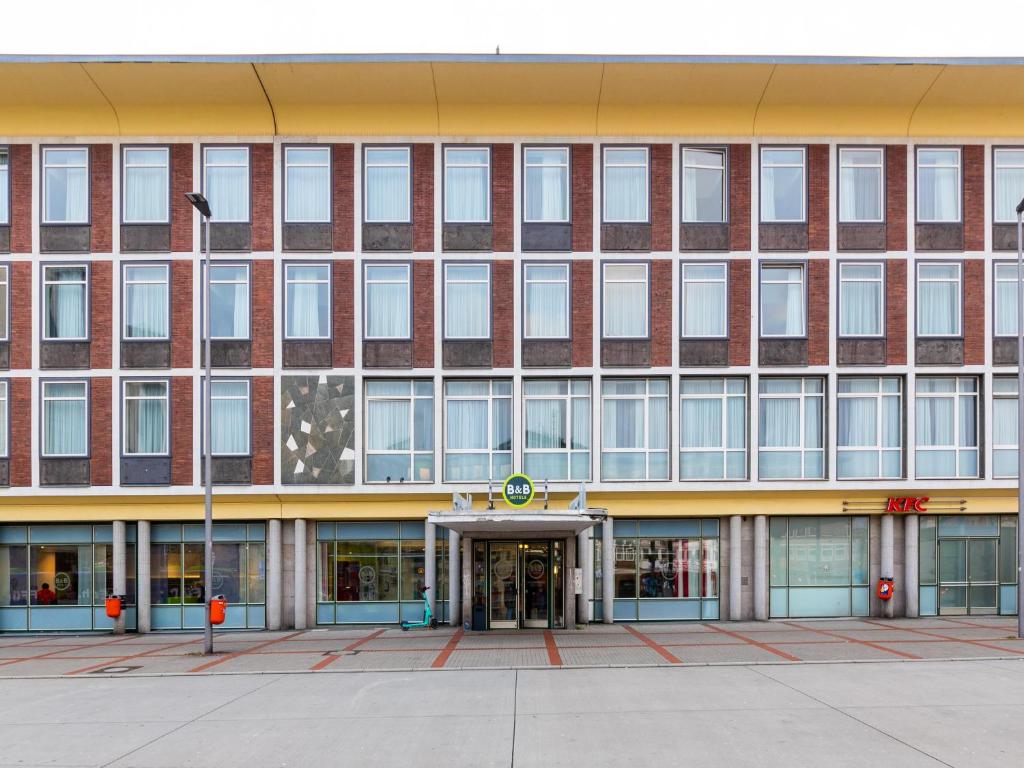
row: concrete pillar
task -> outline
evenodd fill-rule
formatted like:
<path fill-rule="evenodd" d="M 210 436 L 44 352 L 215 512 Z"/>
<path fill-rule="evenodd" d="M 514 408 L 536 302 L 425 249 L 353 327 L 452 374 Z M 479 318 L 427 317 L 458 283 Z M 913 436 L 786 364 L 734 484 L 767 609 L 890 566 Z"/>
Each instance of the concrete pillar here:
<path fill-rule="evenodd" d="M 566 538 L 565 551 L 562 568 L 563 589 L 564 597 L 564 620 L 566 629 L 574 629 L 577 622 L 577 601 L 574 589 L 574 572 L 577 561 L 577 540 L 575 536 L 570 536 Z"/>
<path fill-rule="evenodd" d="M 149 521 L 141 520 L 137 522 L 136 549 L 137 547 L 136 601 L 137 631 L 141 633 L 147 633 L 151 631 L 151 530 Z"/>
<path fill-rule="evenodd" d="M 753 587 L 754 619 L 760 621 L 768 620 L 767 560 L 768 541 L 767 532 L 767 519 L 765 515 L 757 515 L 754 520 Z"/>
<path fill-rule="evenodd" d="M 729 550 L 728 554 L 729 576 L 728 611 L 728 620 L 733 621 L 739 621 L 742 617 L 742 516 L 734 515 L 729 517 Z"/>
<path fill-rule="evenodd" d="M 460 604 L 461 596 L 461 545 L 459 533 L 453 530 L 449 530 L 449 557 L 448 562 L 449 566 L 448 579 L 448 609 L 449 625 L 458 627 L 461 622 L 461 608 Z"/>
<path fill-rule="evenodd" d="M 603 623 L 610 624 L 614 622 L 614 573 L 615 553 L 614 524 L 613 519 L 609 517 L 602 524 L 602 595 Z"/>
<path fill-rule="evenodd" d="M 427 601 L 432 615 L 436 616 L 436 589 L 437 585 L 436 560 L 436 524 L 427 521 L 424 526 L 425 546 L 425 566 L 424 581 L 427 588 Z"/>
<path fill-rule="evenodd" d="M 281 610 L 282 600 L 282 547 L 281 524 L 280 519 L 269 519 L 267 527 L 266 567 L 266 613 L 267 629 L 272 630 L 280 630 L 282 622 Z"/>
<path fill-rule="evenodd" d="M 905 613 L 907 617 L 919 617 L 919 559 L 918 548 L 919 542 L 918 521 L 918 514 L 907 514 L 904 519 L 904 571 L 903 586 L 905 598 Z"/>
<path fill-rule="evenodd" d="M 307 553 L 307 527 L 305 519 L 295 519 L 294 524 L 294 596 L 294 623 L 295 629 L 300 630 L 307 628 Z"/>
<path fill-rule="evenodd" d="M 124 521 L 112 521 L 112 562 L 113 590 L 114 594 L 122 596 L 127 595 L 127 569 L 126 526 Z M 125 614 L 122 610 L 121 614 L 114 622 L 113 634 L 123 634 L 125 630 Z"/>
<path fill-rule="evenodd" d="M 882 577 L 895 578 L 894 567 L 894 520 L 892 514 L 887 514 L 881 517 L 880 544 L 880 564 Z M 894 611 L 893 599 L 884 602 L 882 607 L 883 617 L 892 618 Z"/>
<path fill-rule="evenodd" d="M 591 606 L 593 587 L 593 548 L 591 544 L 590 531 L 586 530 L 578 534 L 576 548 L 577 566 L 582 572 L 583 590 L 581 594 L 577 596 L 577 622 L 585 624 L 592 621 Z"/>
<path fill-rule="evenodd" d="M 462 590 L 462 598 L 461 602 L 463 627 L 469 627 L 472 623 L 472 615 L 474 599 L 473 586 L 473 539 L 469 536 L 462 536 L 461 576 Z"/>

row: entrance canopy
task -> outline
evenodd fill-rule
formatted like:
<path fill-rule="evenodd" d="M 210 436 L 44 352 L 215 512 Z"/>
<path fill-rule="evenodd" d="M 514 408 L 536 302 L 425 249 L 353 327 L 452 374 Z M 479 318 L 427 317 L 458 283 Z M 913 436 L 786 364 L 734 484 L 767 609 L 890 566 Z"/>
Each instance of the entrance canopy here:
<path fill-rule="evenodd" d="M 505 535 L 528 531 L 532 535 L 543 533 L 578 534 L 605 520 L 608 514 L 605 509 L 529 510 L 488 510 L 455 509 L 444 511 L 435 511 L 428 514 L 427 521 L 457 532 L 461 535 L 478 536 L 496 534 Z"/>

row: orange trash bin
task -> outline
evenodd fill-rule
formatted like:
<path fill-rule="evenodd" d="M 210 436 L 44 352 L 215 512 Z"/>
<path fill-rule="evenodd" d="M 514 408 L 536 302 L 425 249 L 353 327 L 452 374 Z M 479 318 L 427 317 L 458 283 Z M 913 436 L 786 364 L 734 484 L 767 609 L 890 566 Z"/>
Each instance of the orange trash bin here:
<path fill-rule="evenodd" d="M 121 596 L 113 595 L 108 595 L 105 600 L 105 606 L 106 616 L 113 619 L 119 618 L 123 609 L 123 599 Z"/>
<path fill-rule="evenodd" d="M 225 622 L 227 602 L 223 595 L 218 595 L 211 599 L 210 604 L 210 620 L 212 625 L 219 625 Z"/>

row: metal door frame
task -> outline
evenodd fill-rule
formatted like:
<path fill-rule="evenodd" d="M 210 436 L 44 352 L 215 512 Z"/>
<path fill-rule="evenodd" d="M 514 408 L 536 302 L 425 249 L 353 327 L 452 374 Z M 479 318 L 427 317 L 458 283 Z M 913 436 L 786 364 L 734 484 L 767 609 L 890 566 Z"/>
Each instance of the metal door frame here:
<path fill-rule="evenodd" d="M 959 616 L 968 615 L 998 615 L 1000 598 L 999 565 L 999 536 L 951 536 L 936 538 L 936 587 L 939 593 L 936 603 L 936 609 L 937 615 Z M 970 578 L 971 545 L 972 541 L 991 541 L 995 543 L 995 571 L 996 577 L 994 581 L 972 582 Z M 943 581 L 941 571 L 941 559 L 940 552 L 943 542 L 964 542 L 964 565 L 965 581 Z M 987 609 L 992 608 L 991 612 L 979 614 L 974 614 L 971 599 L 971 587 L 975 586 L 995 586 L 995 606 L 983 606 Z M 944 611 L 941 602 L 941 591 L 944 586 L 963 587 L 965 591 L 964 612 L 955 611 L 948 609 Z"/>
<path fill-rule="evenodd" d="M 548 629 L 552 627 L 553 613 L 552 595 L 553 587 L 553 563 L 554 539 L 533 538 L 523 539 L 503 539 L 485 540 L 485 560 L 487 607 L 487 629 Z M 491 547 L 497 544 L 514 545 L 516 554 L 516 618 L 512 620 L 500 620 L 496 626 L 491 614 L 492 575 L 491 558 Z M 547 547 L 546 581 L 547 597 L 547 616 L 542 626 L 538 619 L 535 625 L 527 626 L 525 618 L 525 565 L 524 561 L 526 546 L 531 544 L 541 544 Z"/>

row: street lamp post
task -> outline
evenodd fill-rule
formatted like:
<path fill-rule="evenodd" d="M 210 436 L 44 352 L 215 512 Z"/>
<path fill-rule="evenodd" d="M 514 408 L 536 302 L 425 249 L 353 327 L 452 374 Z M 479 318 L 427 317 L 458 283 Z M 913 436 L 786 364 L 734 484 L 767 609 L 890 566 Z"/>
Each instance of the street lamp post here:
<path fill-rule="evenodd" d="M 1022 279 L 1024 275 L 1024 199 L 1016 206 L 1017 222 L 1017 248 L 1018 252 L 1017 277 L 1017 320 L 1018 354 L 1018 488 L 1017 549 L 1017 594 L 1018 638 L 1024 638 L 1024 583 L 1022 583 L 1022 563 L 1024 563 L 1024 516 L 1024 484 L 1024 448 L 1021 444 L 1021 439 L 1024 434 L 1024 408 L 1020 402 L 1024 393 L 1024 283 Z"/>
<path fill-rule="evenodd" d="M 212 379 L 210 329 L 210 298 L 211 238 L 210 223 L 212 215 L 208 200 L 200 192 L 186 193 L 186 197 L 200 215 L 205 225 L 205 251 L 203 285 L 204 380 L 203 403 L 204 494 L 205 500 L 204 535 L 204 655 L 213 654 L 213 636 L 210 605 L 212 597 L 212 470 L 211 403 Z"/>

